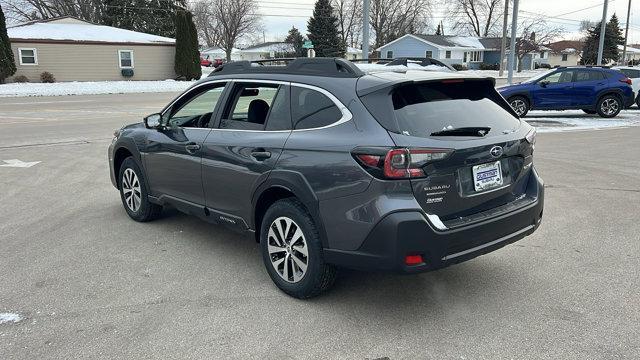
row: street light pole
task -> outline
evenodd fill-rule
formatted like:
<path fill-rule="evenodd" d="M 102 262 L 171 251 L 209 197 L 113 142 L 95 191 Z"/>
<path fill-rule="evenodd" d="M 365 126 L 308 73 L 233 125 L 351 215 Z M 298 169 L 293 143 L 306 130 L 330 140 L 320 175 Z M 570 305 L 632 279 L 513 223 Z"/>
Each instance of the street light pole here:
<path fill-rule="evenodd" d="M 603 14 L 602 16 L 599 43 L 597 61 L 597 65 L 602 65 L 603 52 L 604 44 L 606 29 L 606 18 L 607 14 L 608 0 L 604 0 Z"/>
<path fill-rule="evenodd" d="M 509 59 L 508 64 L 508 84 L 512 85 L 513 75 L 513 68 L 515 64 L 515 46 L 517 34 L 517 24 L 518 10 L 519 0 L 514 0 L 512 20 L 511 34 L 510 43 L 510 51 L 508 59 Z"/>
<path fill-rule="evenodd" d="M 363 56 L 362 54 L 363 59 L 369 59 L 369 20 L 370 4 L 370 0 L 363 0 L 363 39 L 362 50 Z"/>
<path fill-rule="evenodd" d="M 503 31 L 501 44 L 500 57 L 499 76 L 503 75 L 505 66 L 504 62 L 506 50 L 507 26 L 508 28 L 508 10 L 509 0 L 505 0 L 504 10 L 503 25 Z"/>
<path fill-rule="evenodd" d="M 627 65 L 626 62 L 627 42 L 628 38 L 629 22 L 630 18 L 631 0 L 628 0 L 628 6 L 626 22 L 625 31 L 625 39 L 623 49 L 623 54 L 622 59 L 623 65 Z"/>

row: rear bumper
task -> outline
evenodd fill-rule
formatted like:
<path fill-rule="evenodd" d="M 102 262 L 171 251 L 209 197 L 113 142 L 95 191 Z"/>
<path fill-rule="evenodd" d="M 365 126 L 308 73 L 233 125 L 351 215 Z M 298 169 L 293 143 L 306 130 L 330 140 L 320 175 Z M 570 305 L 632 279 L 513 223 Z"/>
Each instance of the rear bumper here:
<path fill-rule="evenodd" d="M 541 222 L 544 203 L 544 187 L 541 179 L 536 175 L 531 177 L 533 191 L 528 191 L 526 204 L 520 207 L 495 216 L 487 216 L 486 220 L 478 221 L 468 225 L 461 225 L 445 230 L 439 230 L 443 224 L 435 224 L 427 219 L 424 213 L 416 210 L 395 212 L 387 215 L 375 226 L 360 248 L 355 251 L 347 251 L 331 249 L 324 249 L 325 261 L 339 266 L 364 270 L 376 270 L 412 273 L 428 271 L 465 261 L 498 249 L 532 234 L 538 227 Z M 407 266 L 404 262 L 406 255 L 421 255 L 424 260 L 422 264 Z"/>

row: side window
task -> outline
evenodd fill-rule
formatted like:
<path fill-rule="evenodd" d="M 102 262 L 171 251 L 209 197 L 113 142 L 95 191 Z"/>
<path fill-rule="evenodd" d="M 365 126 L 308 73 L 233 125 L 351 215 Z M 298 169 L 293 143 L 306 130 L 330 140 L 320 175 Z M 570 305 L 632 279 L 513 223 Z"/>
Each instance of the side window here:
<path fill-rule="evenodd" d="M 387 50 L 386 57 L 388 59 L 392 59 L 393 57 L 393 51 L 389 50 L 388 52 Z"/>
<path fill-rule="evenodd" d="M 573 71 L 558 71 L 542 79 L 542 81 L 546 81 L 550 83 L 551 84 L 561 83 L 572 82 Z"/>
<path fill-rule="evenodd" d="M 639 78 L 640 76 L 640 70 L 626 69 L 621 69 L 620 71 L 626 76 L 629 78 Z"/>
<path fill-rule="evenodd" d="M 307 88 L 294 86 L 291 90 L 291 106 L 294 129 L 305 129 L 316 128 L 326 126 L 336 122 L 342 118 L 342 113 L 333 101 L 323 94 L 315 90 Z"/>
<path fill-rule="evenodd" d="M 432 58 L 433 56 L 433 52 L 428 50 L 426 51 L 425 52 L 425 57 L 428 58 Z"/>
<path fill-rule="evenodd" d="M 265 129 L 267 131 L 288 130 L 292 129 L 290 101 L 290 86 L 280 86 L 271 106 L 267 119 L 267 123 Z"/>
<path fill-rule="evenodd" d="M 265 130 L 266 120 L 279 88 L 279 85 L 273 84 L 245 83 L 237 83 L 234 87 L 222 117 L 220 125 L 220 129 L 257 130 Z"/>
<path fill-rule="evenodd" d="M 580 70 L 576 72 L 576 82 L 591 81 L 595 81 L 604 80 L 604 75 L 599 71 L 590 71 Z"/>
<path fill-rule="evenodd" d="M 203 128 L 208 127 L 214 110 L 224 89 L 224 84 L 219 84 L 214 87 L 203 90 L 179 100 L 174 106 L 168 121 L 168 124 L 172 126 L 191 127 L 199 127 Z"/>

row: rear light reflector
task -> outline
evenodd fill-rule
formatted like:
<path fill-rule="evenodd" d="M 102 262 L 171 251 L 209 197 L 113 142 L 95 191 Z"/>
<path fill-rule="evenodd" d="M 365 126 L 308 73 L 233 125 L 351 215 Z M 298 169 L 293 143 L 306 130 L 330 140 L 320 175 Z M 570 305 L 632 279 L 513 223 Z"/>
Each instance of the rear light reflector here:
<path fill-rule="evenodd" d="M 423 255 L 408 255 L 406 256 L 405 257 L 405 264 L 409 266 L 413 266 L 418 265 L 424 263 L 422 256 Z"/>
<path fill-rule="evenodd" d="M 630 78 L 626 77 L 625 78 L 618 80 L 621 82 L 629 84 L 627 85 L 632 85 L 632 80 Z"/>
<path fill-rule="evenodd" d="M 423 148 L 395 148 L 391 149 L 377 148 L 372 149 L 362 148 L 354 150 L 354 157 L 369 171 L 376 176 L 388 179 L 398 179 L 424 177 L 423 167 L 429 163 L 444 159 L 454 151 L 451 149 Z"/>

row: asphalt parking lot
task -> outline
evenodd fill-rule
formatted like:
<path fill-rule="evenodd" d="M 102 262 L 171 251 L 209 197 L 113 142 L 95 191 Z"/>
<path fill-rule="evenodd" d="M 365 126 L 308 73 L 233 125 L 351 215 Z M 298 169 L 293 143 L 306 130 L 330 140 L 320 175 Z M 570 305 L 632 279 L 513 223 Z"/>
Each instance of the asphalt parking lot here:
<path fill-rule="evenodd" d="M 113 130 L 160 109 L 175 93 L 0 99 L 0 160 L 40 161 L 31 167 L 0 167 L 0 313 L 18 314 L 22 321 L 0 323 L 0 359 L 114 359 L 118 358 L 229 359 L 378 359 L 639 359 L 640 349 L 640 127 L 539 134 L 535 163 L 547 186 L 544 222 L 536 234 L 498 251 L 440 271 L 412 276 L 342 271 L 332 292 L 305 302 L 285 296 L 272 283 L 264 269 L 257 245 L 252 239 L 170 210 L 158 221 L 142 224 L 131 221 L 122 208 L 118 193 L 110 184 L 106 152 Z"/>

